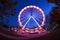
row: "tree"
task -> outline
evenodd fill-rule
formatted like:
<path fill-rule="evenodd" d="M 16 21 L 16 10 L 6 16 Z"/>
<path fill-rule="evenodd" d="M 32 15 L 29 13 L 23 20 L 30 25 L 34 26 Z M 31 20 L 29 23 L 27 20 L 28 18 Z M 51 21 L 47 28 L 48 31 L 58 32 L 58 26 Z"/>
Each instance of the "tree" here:
<path fill-rule="evenodd" d="M 7 18 L 7 25 L 10 19 L 9 17 L 15 15 L 16 11 L 16 9 L 14 8 L 17 4 L 18 3 L 11 0 L 0 0 L 0 20 L 2 20 L 5 18 L 2 16 L 6 16 Z M 1 21 L 1 22 L 2 22 L 3 21 Z"/>
<path fill-rule="evenodd" d="M 50 3 L 54 3 L 58 6 L 60 6 L 60 0 L 46 0 Z"/>
<path fill-rule="evenodd" d="M 60 23 L 60 18 L 59 20 L 60 16 L 60 9 L 57 7 L 53 7 L 52 11 L 50 13 L 49 25 L 52 30 L 56 27 L 59 27 Z"/>
<path fill-rule="evenodd" d="M 50 3 L 55 3 L 56 5 L 56 7 L 53 7 L 52 10 L 49 15 L 50 15 L 49 24 L 50 27 L 49 28 L 55 29 L 56 28 L 60 28 L 59 25 L 60 27 L 60 18 L 59 20 L 60 16 L 60 0 L 46 0 Z"/>

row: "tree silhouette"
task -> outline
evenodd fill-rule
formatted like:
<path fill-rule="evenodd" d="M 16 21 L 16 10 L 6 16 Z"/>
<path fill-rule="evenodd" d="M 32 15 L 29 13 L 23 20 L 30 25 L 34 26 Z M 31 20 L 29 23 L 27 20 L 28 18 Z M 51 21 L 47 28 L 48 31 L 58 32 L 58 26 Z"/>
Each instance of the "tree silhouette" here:
<path fill-rule="evenodd" d="M 49 15 L 50 15 L 49 24 L 50 28 L 54 29 L 54 28 L 58 27 L 59 29 L 60 23 L 60 18 L 59 20 L 60 16 L 60 0 L 48 0 L 48 2 L 55 3 L 56 5 L 56 7 L 53 7 L 52 10 Z M 58 25 L 58 26 L 57 27 L 57 25 Z"/>
<path fill-rule="evenodd" d="M 7 18 L 7 25 L 10 19 L 9 17 L 15 15 L 16 11 L 16 9 L 14 8 L 17 4 L 18 3 L 11 0 L 0 0 L 0 20 L 2 20 L 5 18 L 2 16 L 6 16 Z M 4 21 L 0 21 L 2 22 Z"/>

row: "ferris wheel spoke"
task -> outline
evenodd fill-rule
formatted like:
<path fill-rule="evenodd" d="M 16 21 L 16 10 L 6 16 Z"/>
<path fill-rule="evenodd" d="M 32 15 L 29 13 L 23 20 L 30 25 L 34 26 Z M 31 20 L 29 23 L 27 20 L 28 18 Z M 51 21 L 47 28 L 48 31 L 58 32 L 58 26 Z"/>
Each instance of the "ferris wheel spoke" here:
<path fill-rule="evenodd" d="M 42 18 L 34 18 L 38 21 L 42 21 Z"/>
<path fill-rule="evenodd" d="M 39 27 L 40 26 L 38 22 L 35 20 L 33 16 L 31 16 L 25 24 L 24 27 L 25 29 L 25 27 L 30 20 L 32 17 L 33 19 L 36 23 Z"/>
<path fill-rule="evenodd" d="M 39 20 L 35 20 L 40 24 L 41 24 L 41 21 Z"/>
<path fill-rule="evenodd" d="M 40 26 L 38 22 L 37 22 L 33 16 L 31 16 L 38 26 Z"/>
<path fill-rule="evenodd" d="M 24 27 L 24 29 L 27 23 L 28 23 L 31 18 L 31 16 L 25 24 Z"/>

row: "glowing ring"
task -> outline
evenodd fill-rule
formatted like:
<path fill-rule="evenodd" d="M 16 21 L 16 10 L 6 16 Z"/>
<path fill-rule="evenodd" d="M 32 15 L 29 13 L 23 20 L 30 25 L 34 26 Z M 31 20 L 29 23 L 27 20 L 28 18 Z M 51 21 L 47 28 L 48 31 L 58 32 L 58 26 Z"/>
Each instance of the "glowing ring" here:
<path fill-rule="evenodd" d="M 44 13 L 42 9 L 36 6 L 30 5 L 31 6 L 24 7 L 19 13 L 18 18 L 18 22 L 20 26 L 23 26 L 20 20 L 20 16 L 23 12 L 24 11 L 29 8 L 36 8 L 37 9 L 42 13 L 43 19 L 42 23 L 39 27 L 41 30 L 42 27 L 40 26 L 44 26 L 45 18 L 45 17 Z M 28 30 L 30 29 L 26 28 L 28 32 Z M 21 28 L 24 29 L 24 27 Z M 37 29 L 37 28 L 36 27 L 36 29 Z M 32 30 L 32 29 L 31 28 L 31 30 Z"/>

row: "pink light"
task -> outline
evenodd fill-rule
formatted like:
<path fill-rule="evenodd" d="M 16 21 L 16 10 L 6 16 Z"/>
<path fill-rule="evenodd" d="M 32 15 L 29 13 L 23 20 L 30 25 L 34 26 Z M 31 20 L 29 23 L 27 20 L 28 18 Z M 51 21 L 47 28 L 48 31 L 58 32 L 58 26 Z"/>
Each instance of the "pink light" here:
<path fill-rule="evenodd" d="M 25 7 L 19 12 L 18 19 L 19 26 L 22 26 L 22 29 L 20 30 L 24 30 L 25 28 L 22 24 L 20 20 L 20 15 L 26 10 L 30 8 L 32 8 L 36 9 L 41 12 L 42 16 L 43 16 L 43 20 L 41 24 L 40 26 L 39 24 L 39 30 L 36 31 L 38 31 L 42 29 L 41 25 L 42 26 L 44 26 L 45 18 L 45 17 L 44 13 L 42 9 L 36 6 L 31 5 L 26 7 Z M 34 31 L 30 29 L 29 28 L 29 32 L 32 32 L 33 34 Z M 27 27 L 26 32 L 28 32 L 28 28 Z"/>

